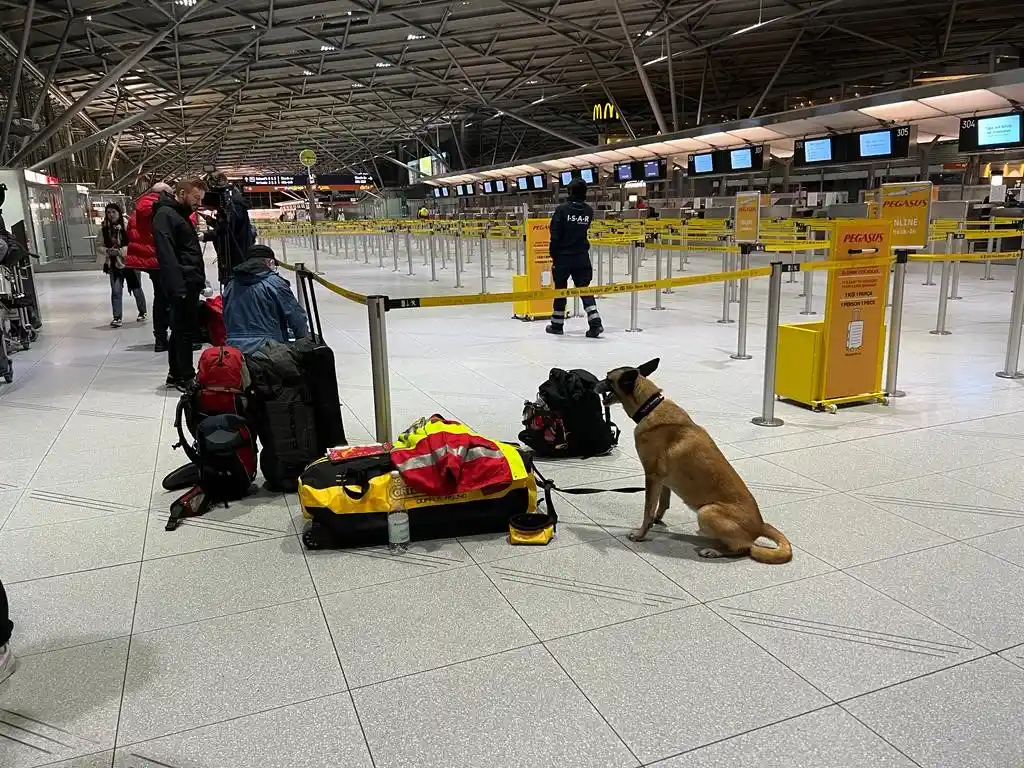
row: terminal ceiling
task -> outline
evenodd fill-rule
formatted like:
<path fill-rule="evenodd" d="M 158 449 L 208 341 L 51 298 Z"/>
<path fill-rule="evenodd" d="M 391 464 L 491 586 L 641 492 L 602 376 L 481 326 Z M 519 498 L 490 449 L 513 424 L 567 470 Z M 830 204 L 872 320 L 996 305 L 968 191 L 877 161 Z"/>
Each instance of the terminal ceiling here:
<path fill-rule="evenodd" d="M 0 86 L 0 104 L 4 111 L 28 17 L 25 57 L 2 163 L 68 171 L 100 184 L 133 179 L 136 166 L 146 175 L 171 176 L 213 165 L 228 172 L 295 171 L 299 149 L 314 148 L 320 159 L 318 170 L 374 170 L 395 162 L 402 142 L 408 159 L 446 149 L 454 168 L 479 166 L 595 144 L 598 132 L 638 137 L 691 126 L 775 112 L 952 77 L 1021 66 L 1024 2 L 980 0 L 401 0 L 101 0 L 0 0 Z M 599 126 L 592 121 L 592 105 L 616 102 L 624 119 Z M 46 99 L 39 98 L 51 73 Z"/>

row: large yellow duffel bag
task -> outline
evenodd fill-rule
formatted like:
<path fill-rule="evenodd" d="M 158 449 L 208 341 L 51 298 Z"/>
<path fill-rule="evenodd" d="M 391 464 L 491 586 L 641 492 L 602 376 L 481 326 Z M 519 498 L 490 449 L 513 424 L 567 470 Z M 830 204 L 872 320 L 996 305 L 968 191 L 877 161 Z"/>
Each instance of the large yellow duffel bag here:
<path fill-rule="evenodd" d="M 512 515 L 536 511 L 537 491 L 530 453 L 504 443 L 502 449 L 516 452 L 513 462 L 517 468 L 511 482 L 496 487 L 445 496 L 427 495 L 408 487 L 396 473 L 386 453 L 334 461 L 328 456 L 311 463 L 300 478 L 298 493 L 304 517 L 312 522 L 302 536 L 307 549 L 358 547 L 386 545 L 388 541 L 387 515 L 393 511 L 406 511 L 409 517 L 410 537 L 411 541 L 506 532 Z"/>

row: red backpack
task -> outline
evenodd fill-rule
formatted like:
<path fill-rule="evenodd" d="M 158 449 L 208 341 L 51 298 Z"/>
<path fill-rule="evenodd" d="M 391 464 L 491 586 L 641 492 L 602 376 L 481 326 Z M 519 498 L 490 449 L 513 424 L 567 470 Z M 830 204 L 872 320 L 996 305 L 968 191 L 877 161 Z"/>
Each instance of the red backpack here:
<path fill-rule="evenodd" d="M 211 346 L 224 346 L 227 341 L 227 334 L 223 318 L 223 298 L 219 295 L 215 295 L 202 303 L 202 321 L 205 327 Z"/>
<path fill-rule="evenodd" d="M 197 369 L 194 398 L 196 422 L 205 416 L 221 414 L 245 415 L 247 408 L 246 396 L 251 385 L 250 375 L 242 353 L 239 349 L 231 346 L 213 346 L 205 349 L 200 356 Z"/>

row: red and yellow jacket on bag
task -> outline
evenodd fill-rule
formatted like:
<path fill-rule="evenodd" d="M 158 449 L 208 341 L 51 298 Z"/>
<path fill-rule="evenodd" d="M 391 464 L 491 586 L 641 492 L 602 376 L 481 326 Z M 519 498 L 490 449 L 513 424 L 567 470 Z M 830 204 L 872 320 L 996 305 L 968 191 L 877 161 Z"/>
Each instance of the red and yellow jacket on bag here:
<path fill-rule="evenodd" d="M 420 419 L 395 440 L 391 456 L 394 464 L 406 485 L 415 490 L 428 495 L 453 495 L 479 490 L 495 489 L 526 477 L 528 473 L 522 458 L 515 446 L 497 442 L 478 434 L 460 422 L 446 420 L 437 414 L 427 419 Z"/>

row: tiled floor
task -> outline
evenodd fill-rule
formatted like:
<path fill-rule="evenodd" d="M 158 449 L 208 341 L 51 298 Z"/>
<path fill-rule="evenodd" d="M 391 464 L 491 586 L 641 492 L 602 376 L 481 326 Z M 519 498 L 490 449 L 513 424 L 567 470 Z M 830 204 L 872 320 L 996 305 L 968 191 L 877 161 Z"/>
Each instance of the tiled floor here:
<path fill-rule="evenodd" d="M 304 552 L 297 537 L 303 523 L 295 498 L 262 493 L 165 533 L 168 498 L 158 481 L 183 458 L 171 450 L 173 397 L 161 389 L 164 362 L 150 351 L 148 326 L 108 329 L 106 281 L 100 273 L 41 277 L 46 324 L 38 345 L 16 356 L 16 383 L 0 386 L 0 571 L 11 600 L 20 670 L 0 688 L 0 767 L 231 768 L 614 768 L 649 764 L 664 768 L 1010 768 L 1024 763 L 1024 530 L 1024 393 L 1020 382 L 999 379 L 1009 307 L 1009 268 L 997 267 L 994 283 L 965 266 L 960 301 L 950 302 L 949 337 L 931 336 L 937 293 L 915 268 L 909 280 L 901 378 L 907 399 L 821 415 L 780 404 L 786 426 L 772 430 L 751 425 L 762 395 L 764 284 L 752 286 L 750 361 L 731 361 L 737 326 L 718 324 L 720 287 L 697 287 L 663 297 L 668 311 L 650 312 L 651 296 L 641 296 L 643 333 L 627 334 L 628 298 L 601 300 L 609 332 L 603 341 L 586 340 L 578 319 L 565 339 L 509 319 L 506 306 L 391 312 L 388 321 L 395 425 L 440 410 L 500 439 L 516 436 L 522 406 L 553 365 L 595 370 L 661 357 L 656 380 L 716 437 L 773 522 L 792 538 L 796 557 L 787 565 L 700 560 L 693 550 L 694 515 L 673 505 L 667 530 L 638 545 L 625 537 L 639 517 L 639 498 L 612 494 L 562 497 L 560 534 L 547 549 L 513 550 L 499 535 L 422 543 L 398 558 L 384 551 Z M 348 432 L 354 441 L 369 440 L 372 418 L 365 310 L 321 291 L 319 303 L 337 356 Z M 405 296 L 451 290 L 451 267 L 432 285 L 417 252 L 412 277 L 395 271 L 322 254 L 327 276 L 361 291 Z M 636 485 L 641 468 L 627 434 L 616 456 L 547 467 L 565 485 Z M 799 284 L 785 284 L 784 321 L 800 321 Z M 497 253 L 491 289 L 509 285 L 504 255 Z M 466 292 L 480 289 L 477 261 L 467 266 Z M 713 272 L 718 259 L 696 257 L 687 269 Z M 304 257 L 292 242 L 289 259 Z"/>

